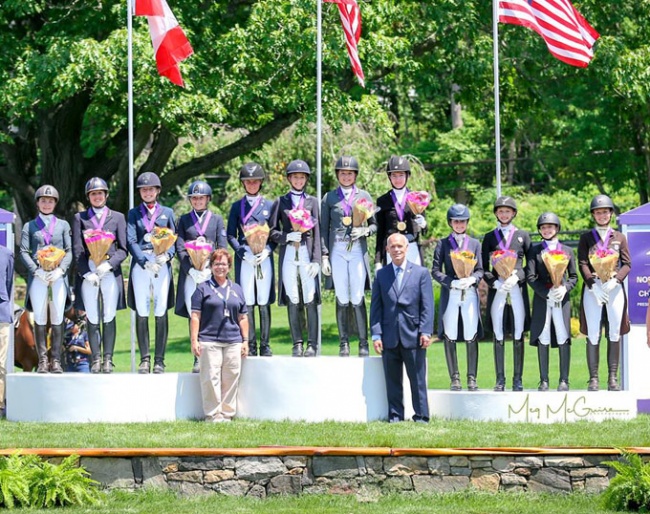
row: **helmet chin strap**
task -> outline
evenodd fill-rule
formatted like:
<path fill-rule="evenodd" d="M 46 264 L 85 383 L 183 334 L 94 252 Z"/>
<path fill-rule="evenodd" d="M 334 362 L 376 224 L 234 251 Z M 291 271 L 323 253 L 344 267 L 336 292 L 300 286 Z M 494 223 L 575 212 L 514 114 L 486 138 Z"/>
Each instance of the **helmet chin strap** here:
<path fill-rule="evenodd" d="M 290 191 L 292 194 L 299 195 L 303 193 L 304 189 L 304 187 L 300 190 L 295 189 L 293 186 L 290 189 Z"/>

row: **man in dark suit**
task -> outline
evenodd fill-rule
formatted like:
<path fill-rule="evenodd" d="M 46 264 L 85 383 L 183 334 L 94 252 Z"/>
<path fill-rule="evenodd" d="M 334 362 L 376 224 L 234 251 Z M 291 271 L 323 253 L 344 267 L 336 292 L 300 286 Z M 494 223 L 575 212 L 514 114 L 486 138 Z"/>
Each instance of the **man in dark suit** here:
<path fill-rule="evenodd" d="M 404 420 L 403 389 L 403 376 L 402 367 L 405 366 L 410 384 L 414 412 L 413 421 L 425 423 L 429 421 L 429 412 L 427 394 L 426 348 L 431 344 L 431 336 L 433 332 L 434 306 L 433 290 L 431 277 L 427 269 L 406 260 L 408 242 L 404 234 L 394 233 L 387 239 L 387 250 L 393 262 L 377 272 L 372 290 L 370 320 L 373 343 L 376 352 L 382 355 L 386 384 L 389 409 L 388 418 L 390 423 Z"/>
<path fill-rule="evenodd" d="M 3 246 L 0 246 L 0 418 L 4 417 L 5 411 L 5 395 L 6 363 L 10 338 L 10 332 L 13 321 L 13 300 L 12 296 L 14 267 L 14 259 L 13 252 Z"/>

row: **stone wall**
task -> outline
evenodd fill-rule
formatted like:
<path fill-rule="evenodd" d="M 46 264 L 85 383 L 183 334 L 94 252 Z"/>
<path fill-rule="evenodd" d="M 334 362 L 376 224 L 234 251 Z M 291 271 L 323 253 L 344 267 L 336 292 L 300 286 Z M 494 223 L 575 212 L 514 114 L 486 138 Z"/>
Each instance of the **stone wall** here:
<path fill-rule="evenodd" d="M 404 492 L 427 493 L 451 492 L 471 488 L 486 491 L 522 491 L 564 493 L 579 492 L 598 493 L 606 488 L 614 471 L 601 462 L 616 459 L 617 455 L 525 455 L 377 456 L 347 455 L 341 456 L 321 455 L 235 456 L 181 456 L 81 457 L 81 464 L 90 472 L 92 477 L 107 487 L 134 489 L 144 487 L 166 488 L 188 495 L 217 493 L 235 496 L 263 497 L 281 494 L 290 495 L 317 493 L 334 494 L 353 494 L 371 498 L 387 493 Z"/>

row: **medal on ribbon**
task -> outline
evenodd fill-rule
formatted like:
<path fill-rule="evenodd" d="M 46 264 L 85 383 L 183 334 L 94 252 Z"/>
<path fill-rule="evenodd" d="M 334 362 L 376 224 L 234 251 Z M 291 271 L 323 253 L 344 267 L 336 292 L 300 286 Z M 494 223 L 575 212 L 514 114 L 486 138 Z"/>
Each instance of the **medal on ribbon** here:
<path fill-rule="evenodd" d="M 161 212 L 161 207 L 157 202 L 150 218 L 148 216 L 148 210 L 143 203 L 140 206 L 140 210 L 145 228 L 146 232 L 143 238 L 145 242 L 151 242 L 152 238 L 151 233 L 155 225 L 155 221 L 156 221 Z"/>
<path fill-rule="evenodd" d="M 404 195 L 401 203 L 399 202 L 395 193 L 392 189 L 391 191 L 391 196 L 395 209 L 398 218 L 397 229 L 401 232 L 405 231 L 407 227 L 404 217 L 406 198 L 406 194 Z M 406 192 L 408 193 L 408 189 Z"/>

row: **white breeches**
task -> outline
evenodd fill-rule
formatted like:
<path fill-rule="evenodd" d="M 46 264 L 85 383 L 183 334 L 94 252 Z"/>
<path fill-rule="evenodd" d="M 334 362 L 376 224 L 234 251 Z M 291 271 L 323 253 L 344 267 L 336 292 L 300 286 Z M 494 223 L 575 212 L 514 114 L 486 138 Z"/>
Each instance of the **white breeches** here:
<path fill-rule="evenodd" d="M 130 279 L 132 280 L 137 314 L 143 317 L 149 316 L 150 304 L 152 296 L 154 303 L 154 315 L 159 318 L 166 313 L 171 276 L 167 264 L 162 266 L 157 276 L 147 270 L 136 264 L 132 270 Z"/>
<path fill-rule="evenodd" d="M 39 325 L 46 325 L 48 321 L 48 307 L 51 325 L 59 325 L 63 322 L 67 292 L 64 278 L 62 277 L 49 284 L 35 276 L 31 282 L 29 294 L 34 317 L 34 322 Z M 48 288 L 51 288 L 52 294 L 52 299 L 48 301 Z"/>
<path fill-rule="evenodd" d="M 333 246 L 330 257 L 335 294 L 337 299 L 340 304 L 345 305 L 351 303 L 358 306 L 364 298 L 364 289 L 367 275 L 362 248 L 358 241 L 355 241 L 350 251 L 347 251 L 347 242 L 336 242 Z"/>
<path fill-rule="evenodd" d="M 503 316 L 507 301 L 508 296 L 510 296 L 510 302 L 514 318 L 514 332 L 513 336 L 515 340 L 520 340 L 523 334 L 525 319 L 525 311 L 523 298 L 521 290 L 518 286 L 514 286 L 509 293 L 503 292 L 500 290 L 496 291 L 490 312 L 494 336 L 497 341 L 504 341 L 503 320 Z"/>
<path fill-rule="evenodd" d="M 552 307 L 547 305 L 545 316 L 545 322 L 544 327 L 539 337 L 539 344 L 548 345 L 551 343 L 551 324 L 554 328 L 557 342 L 560 345 L 565 344 L 569 338 L 568 332 L 564 322 L 562 307 Z"/>
<path fill-rule="evenodd" d="M 466 294 L 464 300 L 461 300 L 463 291 L 455 289 L 450 290 L 449 300 L 443 315 L 443 324 L 444 332 L 447 338 L 452 341 L 458 340 L 458 329 L 459 315 L 463 319 L 463 340 L 468 341 L 473 340 L 477 333 L 480 312 L 479 307 L 479 300 L 476 288 L 471 287 L 463 292 Z"/>
<path fill-rule="evenodd" d="M 99 305 L 99 295 L 101 294 L 103 313 L 103 322 L 107 323 L 115 319 L 118 300 L 118 283 L 116 278 L 111 271 L 102 277 L 99 286 L 95 285 L 87 280 L 83 280 L 81 288 L 81 292 L 85 310 L 89 323 L 98 324 L 100 316 Z"/>
<path fill-rule="evenodd" d="M 268 305 L 270 296 L 272 279 L 272 259 L 268 256 L 260 265 L 262 278 L 258 278 L 258 268 L 243 260 L 242 259 L 240 273 L 240 285 L 243 289 L 245 301 L 247 305 Z"/>
<path fill-rule="evenodd" d="M 314 299 L 316 288 L 315 278 L 309 277 L 307 273 L 307 267 L 310 263 L 307 249 L 305 245 L 301 245 L 298 252 L 298 261 L 295 260 L 296 248 L 291 244 L 286 246 L 282 267 L 282 280 L 286 295 L 292 304 L 300 304 L 300 290 L 302 290 L 303 300 L 305 304 L 312 302 Z"/>
<path fill-rule="evenodd" d="M 624 313 L 625 299 L 623 285 L 619 283 L 609 294 L 609 301 L 605 306 L 607 314 L 608 323 L 607 332 L 609 340 L 615 342 L 620 341 L 620 329 Z M 583 306 L 587 324 L 587 337 L 590 343 L 596 345 L 600 341 L 602 306 L 597 301 L 594 295 L 589 288 L 585 287 L 583 298 Z M 595 281 L 600 284 L 599 278 Z"/>
<path fill-rule="evenodd" d="M 192 308 L 191 310 L 191 302 L 192 296 L 196 290 L 197 284 L 189 273 L 186 277 L 184 285 L 184 295 L 185 305 L 188 313 L 191 317 Z"/>
<path fill-rule="evenodd" d="M 415 264 L 421 265 L 420 253 L 418 244 L 416 242 L 412 242 L 408 244 L 406 256 L 406 260 Z M 390 254 L 386 251 L 386 257 L 387 265 L 391 263 L 392 261 Z"/>

